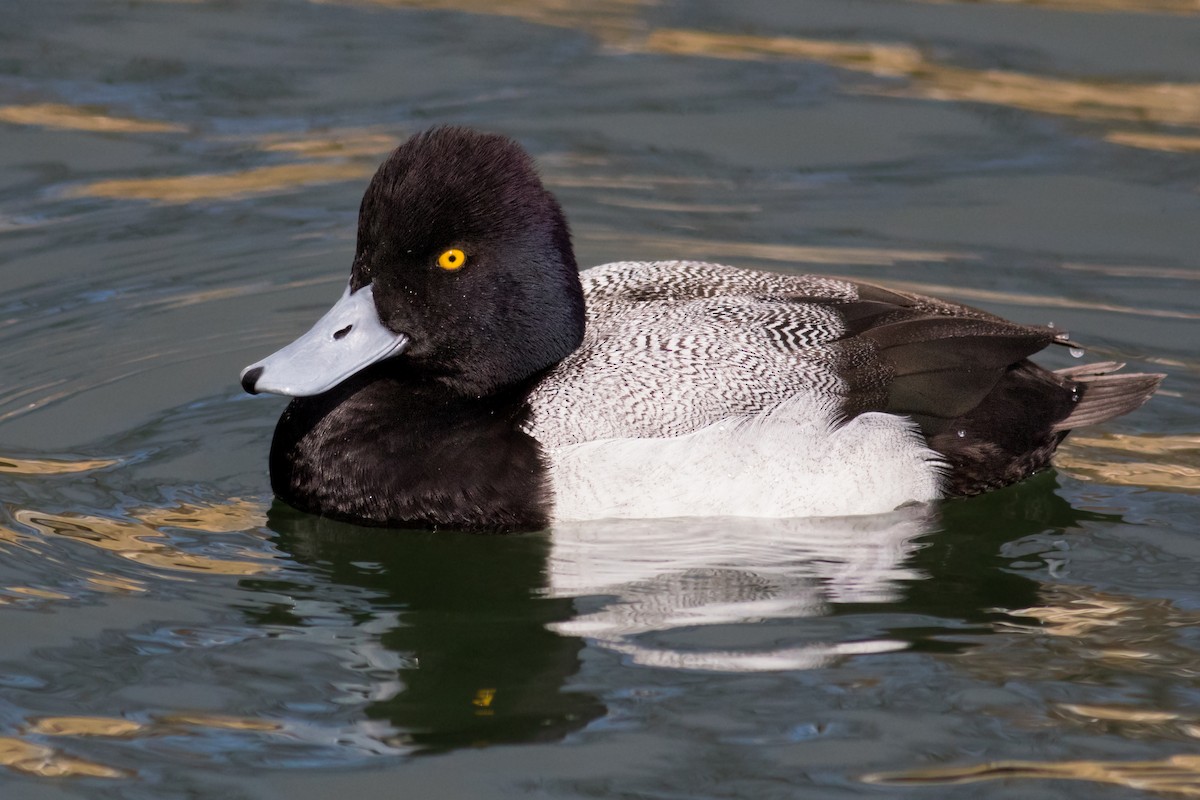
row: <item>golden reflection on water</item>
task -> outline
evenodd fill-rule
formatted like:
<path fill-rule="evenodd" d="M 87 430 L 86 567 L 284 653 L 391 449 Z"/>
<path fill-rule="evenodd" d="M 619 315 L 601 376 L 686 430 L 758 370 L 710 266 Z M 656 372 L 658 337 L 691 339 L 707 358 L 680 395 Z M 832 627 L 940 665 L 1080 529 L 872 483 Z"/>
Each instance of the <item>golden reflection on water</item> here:
<path fill-rule="evenodd" d="M 1200 83 L 1143 83 L 1055 78 L 995 69 L 982 70 L 950 66 L 932 61 L 914 46 L 899 44 L 853 43 L 798 38 L 716 33 L 706 31 L 658 29 L 648 35 L 643 44 L 645 50 L 656 53 L 745 60 L 795 59 L 813 61 L 881 77 L 907 79 L 908 86 L 874 90 L 878 93 L 944 101 L 984 103 L 1084 119 L 1200 126 Z"/>
<path fill-rule="evenodd" d="M 1102 436 L 1092 437 L 1075 436 L 1072 440 L 1076 445 L 1091 447 L 1100 447 L 1115 451 L 1151 455 L 1162 455 L 1180 452 L 1195 452 L 1200 454 L 1200 434 L 1153 435 L 1149 434 L 1125 434 L 1109 433 Z"/>
<path fill-rule="evenodd" d="M 136 736 L 173 734 L 198 729 L 262 732 L 276 732 L 283 729 L 283 724 L 268 720 L 198 712 L 178 712 L 158 715 L 148 722 L 141 722 L 119 717 L 85 716 L 58 716 L 38 718 L 23 728 L 26 733 L 49 736 L 61 736 L 126 738 Z"/>
<path fill-rule="evenodd" d="M 1107 464 L 1085 459 L 1074 458 L 1069 454 L 1055 458 L 1055 465 L 1080 480 L 1091 480 L 1112 485 L 1136 486 L 1161 490 L 1200 490 L 1200 469 L 1176 464 L 1159 464 L 1147 462 L 1127 462 Z"/>
<path fill-rule="evenodd" d="M 70 595 L 50 590 L 34 587 L 10 586 L 8 587 L 3 587 L 3 591 L 25 597 L 29 597 L 42 600 L 67 600 L 71 599 Z M 3 598 L 0 598 L 0 604 L 5 602 Z"/>
<path fill-rule="evenodd" d="M 1092 720 L 1126 722 L 1160 723 L 1174 721 L 1180 719 L 1180 715 L 1174 712 L 1158 711 L 1133 707 L 1074 704 L 1059 704 L 1059 708 L 1079 717 Z"/>
<path fill-rule="evenodd" d="M 401 143 L 403 139 L 392 132 L 384 132 L 368 128 L 359 129 L 345 128 L 301 137 L 290 135 L 267 136 L 259 140 L 260 149 L 269 152 L 285 152 L 308 158 L 338 158 L 376 156 L 387 153 Z"/>
<path fill-rule="evenodd" d="M 1007 611 L 1010 616 L 1031 622 L 998 622 L 1000 631 L 1038 637 L 1039 658 L 1030 659 L 1027 648 L 966 654 L 960 663 L 974 670 L 979 659 L 980 668 L 993 675 L 1000 673 L 1016 678 L 1077 680 L 1093 666 L 1106 674 L 1113 670 L 1172 679 L 1200 677 L 1196 650 L 1180 639 L 1181 632 L 1200 625 L 1200 614 L 1176 607 L 1170 600 L 1120 595 L 1081 586 L 1049 584 L 1043 587 L 1040 605 Z"/>
<path fill-rule="evenodd" d="M 146 722 L 117 717 L 89 716 L 57 716 L 37 718 L 22 727 L 22 733 L 27 736 L 124 739 L 168 735 L 194 735 L 206 730 L 274 733 L 284 730 L 283 724 L 267 720 L 203 713 L 181 712 L 157 716 Z M 0 765 L 29 774 L 44 777 L 85 777 L 118 778 L 132 777 L 133 773 L 66 755 L 55 748 L 31 742 L 22 737 L 0 737 Z"/>
<path fill-rule="evenodd" d="M 880 76 L 893 77 L 910 76 L 923 69 L 928 62 L 916 47 L 909 45 L 831 41 L 784 36 L 764 36 L 749 34 L 734 34 L 682 29 L 657 29 L 650 32 L 643 41 L 634 47 L 651 53 L 739 60 L 766 60 L 785 59 L 813 61 Z"/>
<path fill-rule="evenodd" d="M 177 527 L 214 533 L 250 530 L 265 524 L 265 514 L 260 505 L 233 498 L 228 503 L 215 505 L 183 504 L 174 508 L 135 511 L 133 517 L 126 519 L 71 512 L 58 514 L 20 508 L 13 512 L 14 520 L 46 537 L 65 538 L 90 545 L 143 565 L 171 571 L 244 576 L 264 573 L 273 570 L 271 562 L 260 553 L 243 553 L 256 560 L 221 558 L 186 552 L 174 546 L 161 528 Z M 109 588 L 137 591 L 141 586 L 116 583 Z"/>
<path fill-rule="evenodd" d="M 22 459 L 4 456 L 0 456 L 0 473 L 8 473 L 26 475 L 46 475 L 69 474 L 84 472 L 116 465 L 120 463 L 120 459 L 79 459 L 75 460 L 45 459 Z"/>
<path fill-rule="evenodd" d="M 1091 81 L 1054 78 L 997 70 L 978 70 L 931 65 L 929 70 L 912 75 L 913 86 L 893 94 L 944 101 L 984 103 L 1087 120 L 1117 120 L 1177 125 L 1200 126 L 1200 83 L 1165 83 L 1142 84 L 1100 80 Z"/>
<path fill-rule="evenodd" d="M 42 777 L 85 777 L 116 778 L 129 777 L 132 773 L 66 755 L 53 748 L 29 742 L 13 737 L 0 737 L 0 766 L 5 766 L 19 772 Z"/>
<path fill-rule="evenodd" d="M 277 732 L 285 729 L 281 723 L 262 719 L 203 713 L 175 713 L 158 716 L 157 721 L 158 725 L 173 728 L 181 727 L 258 732 Z"/>
<path fill-rule="evenodd" d="M 237 498 L 233 498 L 221 504 L 195 503 L 181 503 L 173 507 L 144 509 L 137 512 L 139 519 L 145 524 L 156 527 L 173 527 L 215 533 L 239 532 L 266 525 L 266 510 L 259 504 Z"/>
<path fill-rule="evenodd" d="M 870 774 L 863 777 L 865 782 L 886 785 L 920 785 L 963 784 L 991 780 L 1036 779 L 1057 779 L 1087 781 L 1187 797 L 1200 797 L 1200 755 L 1184 754 L 1157 761 L 1130 762 L 1087 760 L 1055 762 L 1015 761 L 998 761 L 974 765 L 925 768 L 895 772 Z"/>
<path fill-rule="evenodd" d="M 1200 491 L 1200 435 L 1147 435 L 1108 434 L 1101 436 L 1073 436 L 1067 439 L 1055 459 L 1056 466 L 1076 478 L 1116 485 L 1129 485 L 1164 490 Z M 1146 460 L 1132 457 L 1147 456 Z"/>
<path fill-rule="evenodd" d="M 71 105 L 51 103 L 0 106 L 0 122 L 39 127 L 96 132 L 149 133 L 182 132 L 188 130 L 185 126 L 173 123 L 117 117 L 99 111 Z"/>
<path fill-rule="evenodd" d="M 15 545 L 21 545 L 29 541 L 31 537 L 26 533 L 19 531 L 0 525 L 0 543 L 5 543 Z"/>
<path fill-rule="evenodd" d="M 1126 616 L 1134 613 L 1135 605 L 1128 601 L 1112 597 L 1086 594 L 1082 596 L 1065 596 L 1062 603 L 1017 609 L 1010 612 L 1015 616 L 1037 620 L 1041 623 L 1040 631 L 1051 635 L 1063 637 L 1081 637 L 1103 632 L 1119 627 Z M 1024 629 L 1030 632 L 1036 629 Z"/>
<path fill-rule="evenodd" d="M 1129 705 L 1097 704 L 1070 704 L 1062 703 L 1055 706 L 1058 717 L 1076 727 L 1081 726 L 1094 729 L 1100 733 L 1114 733 L 1126 739 L 1145 739 L 1185 741 L 1200 738 L 1200 728 L 1197 724 L 1197 716 L 1153 708 L 1146 708 Z"/>
<path fill-rule="evenodd" d="M 93 570 L 87 570 L 91 573 L 84 579 L 90 589 L 103 592 L 124 594 L 133 593 L 141 593 L 147 591 L 147 585 L 143 582 L 131 578 L 107 575 Z"/>
<path fill-rule="evenodd" d="M 1200 136 L 1182 136 L 1178 135 L 1128 131 L 1114 131 L 1105 136 L 1106 141 L 1113 143 L 1127 146 L 1166 152 L 1185 153 L 1195 153 L 1200 152 Z"/>
<path fill-rule="evenodd" d="M 370 175 L 376 169 L 374 164 L 347 162 L 314 162 L 267 166 L 226 173 L 148 178 L 112 179 L 83 184 L 67 191 L 68 196 L 145 200 L 166 203 L 188 203 L 200 200 L 230 200 L 283 191 L 309 185 L 359 179 Z"/>
<path fill-rule="evenodd" d="M 138 200 L 172 204 L 179 204 L 207 200 L 234 200 L 292 190 L 304 186 L 361 179 L 373 174 L 379 156 L 393 149 L 402 140 L 393 134 L 385 134 L 373 128 L 347 128 L 330 131 L 321 131 L 305 136 L 268 135 L 252 142 L 261 152 L 282 153 L 303 159 L 297 163 L 271 165 L 230 172 L 148 178 L 108 179 L 81 184 L 68 190 L 67 196 Z"/>
<path fill-rule="evenodd" d="M 121 718 L 89 716 L 62 716 L 60 717 L 47 717 L 36 720 L 26 728 L 27 733 L 54 736 L 91 736 L 124 737 L 144 731 L 145 727 L 142 723 Z"/>

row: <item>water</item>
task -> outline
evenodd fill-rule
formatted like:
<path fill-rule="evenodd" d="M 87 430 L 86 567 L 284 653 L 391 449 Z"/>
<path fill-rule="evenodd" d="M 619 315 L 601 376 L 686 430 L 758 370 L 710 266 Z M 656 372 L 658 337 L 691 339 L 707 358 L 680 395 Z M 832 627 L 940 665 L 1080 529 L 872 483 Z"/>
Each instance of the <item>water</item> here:
<path fill-rule="evenodd" d="M 4 798 L 653 797 L 721 798 L 1194 796 L 1200 792 L 1200 432 L 1196 419 L 1200 363 L 1200 14 L 1186 0 L 1014 2 L 538 2 L 8 2 L 0 5 L 0 771 Z M 517 538 L 377 532 L 309 518 L 270 502 L 265 453 L 282 400 L 241 395 L 236 372 L 306 328 L 338 295 L 350 260 L 358 198 L 378 160 L 409 133 L 441 121 L 509 132 L 528 146 L 571 217 L 581 264 L 624 258 L 710 258 L 749 267 L 827 272 L 924 290 L 1065 331 L 1091 357 L 1169 374 L 1163 392 L 1141 412 L 1073 437 L 1053 471 L 988 497 L 857 521 L 704 520 L 582 525 Z M 1079 363 L 1063 348 L 1044 359 L 1056 368 Z"/>

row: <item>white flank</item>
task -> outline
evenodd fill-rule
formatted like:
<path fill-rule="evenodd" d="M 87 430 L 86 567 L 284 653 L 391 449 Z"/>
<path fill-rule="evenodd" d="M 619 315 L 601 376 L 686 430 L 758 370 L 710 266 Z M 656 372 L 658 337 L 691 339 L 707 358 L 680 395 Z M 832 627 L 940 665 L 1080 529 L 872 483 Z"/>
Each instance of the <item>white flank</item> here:
<path fill-rule="evenodd" d="M 915 425 L 902 417 L 879 413 L 863 414 L 840 426 L 830 403 L 802 394 L 766 413 L 729 419 L 678 437 L 608 439 L 563 446 L 548 450 L 556 520 L 722 516 L 779 518 L 871 514 L 889 511 L 907 503 L 932 501 L 939 497 L 943 462 L 927 447 Z"/>

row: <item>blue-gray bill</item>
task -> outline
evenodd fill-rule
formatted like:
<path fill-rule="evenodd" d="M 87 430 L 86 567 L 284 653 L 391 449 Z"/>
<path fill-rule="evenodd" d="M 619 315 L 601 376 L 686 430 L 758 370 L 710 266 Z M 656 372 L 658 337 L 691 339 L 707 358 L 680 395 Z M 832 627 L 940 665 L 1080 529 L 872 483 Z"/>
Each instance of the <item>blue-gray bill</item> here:
<path fill-rule="evenodd" d="M 241 372 L 241 385 L 249 394 L 264 392 L 290 396 L 311 396 L 327 391 L 367 366 L 403 352 L 409 344 L 408 336 L 390 331 L 380 322 L 373 299 L 372 286 L 368 284 L 353 293 L 348 285 L 342 296 L 310 330 L 283 348 L 262 360 L 247 367 Z"/>

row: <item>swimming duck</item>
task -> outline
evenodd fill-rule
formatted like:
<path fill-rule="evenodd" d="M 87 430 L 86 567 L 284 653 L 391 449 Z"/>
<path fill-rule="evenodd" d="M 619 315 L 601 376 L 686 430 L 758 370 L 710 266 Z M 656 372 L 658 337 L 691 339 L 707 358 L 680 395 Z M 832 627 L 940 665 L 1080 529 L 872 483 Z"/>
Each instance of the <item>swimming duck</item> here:
<path fill-rule="evenodd" d="M 1062 340 L 1055 329 L 1017 324 L 967 306 L 843 278 L 760 272 L 695 261 L 613 263 L 578 272 L 565 215 L 522 148 L 508 137 L 443 126 L 415 135 L 391 153 L 374 175 L 362 201 L 350 279 L 340 300 L 302 337 L 241 373 L 244 390 L 292 396 L 275 430 L 269 458 L 272 489 L 296 509 L 368 525 L 505 531 L 543 528 L 556 520 L 616 517 L 719 516 L 793 517 L 865 514 L 1003 487 L 1044 468 L 1069 429 L 1100 423 L 1135 409 L 1152 396 L 1163 375 L 1116 373 L 1122 365 L 1105 362 L 1049 372 L 1027 357 Z"/>

